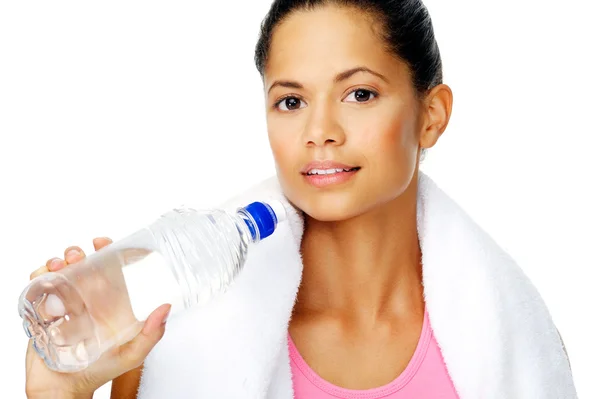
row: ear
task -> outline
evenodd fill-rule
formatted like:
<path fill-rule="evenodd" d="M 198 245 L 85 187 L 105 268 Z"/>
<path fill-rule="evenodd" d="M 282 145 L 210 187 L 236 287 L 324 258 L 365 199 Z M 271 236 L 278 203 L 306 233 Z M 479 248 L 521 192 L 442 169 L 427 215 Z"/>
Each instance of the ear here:
<path fill-rule="evenodd" d="M 441 84 L 432 89 L 423 101 L 424 123 L 421 132 L 419 143 L 421 148 L 430 148 L 434 146 L 439 138 L 445 130 L 449 122 L 452 110 L 453 100 L 453 94 L 449 86 Z"/>

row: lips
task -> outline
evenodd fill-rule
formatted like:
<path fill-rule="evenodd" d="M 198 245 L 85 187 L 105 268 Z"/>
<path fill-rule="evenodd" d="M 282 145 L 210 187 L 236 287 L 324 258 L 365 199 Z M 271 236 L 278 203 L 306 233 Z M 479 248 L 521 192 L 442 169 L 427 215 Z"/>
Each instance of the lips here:
<path fill-rule="evenodd" d="M 315 187 L 320 188 L 324 188 L 337 185 L 351 181 L 356 174 L 361 168 L 358 166 L 348 165 L 333 161 L 313 161 L 304 167 L 301 172 L 306 182 Z"/>
<path fill-rule="evenodd" d="M 361 167 L 354 165 L 349 165 L 334 161 L 327 160 L 329 161 L 314 161 L 309 163 L 302 168 L 301 173 L 305 175 L 322 175 L 356 171 Z"/>

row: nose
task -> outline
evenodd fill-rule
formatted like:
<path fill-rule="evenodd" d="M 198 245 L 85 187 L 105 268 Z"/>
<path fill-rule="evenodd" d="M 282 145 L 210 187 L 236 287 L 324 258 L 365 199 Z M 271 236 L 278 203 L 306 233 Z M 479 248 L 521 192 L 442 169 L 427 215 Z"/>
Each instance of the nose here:
<path fill-rule="evenodd" d="M 338 146 L 344 144 L 346 137 L 344 130 L 339 122 L 335 112 L 331 108 L 323 106 L 318 108 L 313 106 L 313 108 L 310 113 L 304 130 L 304 136 L 303 138 L 306 146 L 318 146 L 333 145 Z"/>

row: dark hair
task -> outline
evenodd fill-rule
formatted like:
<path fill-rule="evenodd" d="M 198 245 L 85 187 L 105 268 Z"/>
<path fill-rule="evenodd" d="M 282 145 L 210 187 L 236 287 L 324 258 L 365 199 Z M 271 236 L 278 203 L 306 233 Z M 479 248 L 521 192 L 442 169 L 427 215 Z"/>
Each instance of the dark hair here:
<path fill-rule="evenodd" d="M 421 0 L 275 0 L 261 25 L 260 36 L 255 48 L 255 62 L 257 68 L 263 78 L 268 57 L 273 31 L 280 23 L 294 11 L 299 10 L 311 10 L 319 6 L 331 4 L 356 8 L 377 17 L 381 24 L 382 38 L 392 53 L 408 64 L 416 92 L 421 95 L 441 83 L 443 79 L 441 58 L 429 12 Z"/>

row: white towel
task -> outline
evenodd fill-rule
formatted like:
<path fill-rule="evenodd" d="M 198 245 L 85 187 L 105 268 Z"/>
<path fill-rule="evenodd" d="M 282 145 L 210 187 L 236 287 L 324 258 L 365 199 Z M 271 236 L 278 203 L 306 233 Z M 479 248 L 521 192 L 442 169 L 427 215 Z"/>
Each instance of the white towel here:
<path fill-rule="evenodd" d="M 568 361 L 557 330 L 539 293 L 515 262 L 450 198 L 424 173 L 419 172 L 418 229 L 423 255 L 423 284 L 430 321 L 460 399 L 573 399 L 577 397 Z M 301 217 L 289 206 L 289 220 L 277 228 L 275 234 L 254 247 L 241 274 L 227 293 L 203 308 L 191 309 L 170 321 L 164 338 L 147 358 L 138 395 L 139 399 L 206 399 L 231 398 L 292 399 L 293 394 L 286 337 L 288 324 L 301 277 L 302 265 L 299 249 L 303 228 Z M 284 198 L 275 177 L 232 200 L 230 208 L 268 197 Z"/>

